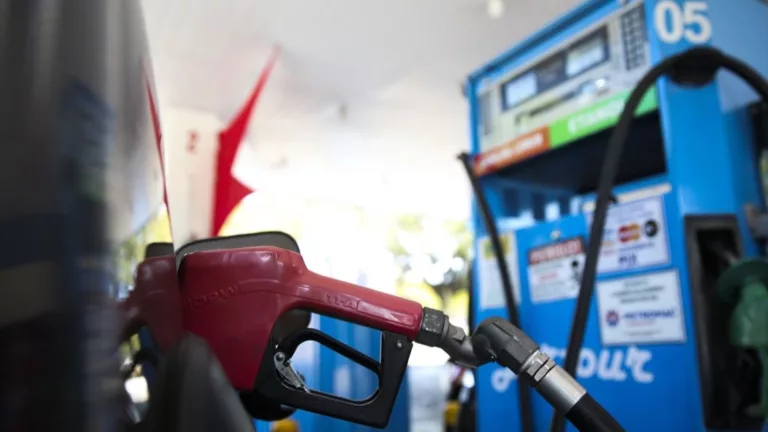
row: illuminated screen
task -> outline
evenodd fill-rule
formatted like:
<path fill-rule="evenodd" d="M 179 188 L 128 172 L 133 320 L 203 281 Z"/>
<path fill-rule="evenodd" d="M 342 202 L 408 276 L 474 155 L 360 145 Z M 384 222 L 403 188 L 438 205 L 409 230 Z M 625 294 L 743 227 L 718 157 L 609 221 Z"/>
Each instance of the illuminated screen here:
<path fill-rule="evenodd" d="M 555 87 L 565 81 L 567 78 L 564 65 L 565 62 L 564 57 L 560 52 L 539 64 L 536 68 L 538 87 L 539 91 L 542 92 Z"/>
<path fill-rule="evenodd" d="M 568 77 L 573 77 L 607 60 L 608 52 L 604 33 L 603 33 L 576 46 L 567 52 L 567 59 L 566 72 Z"/>
<path fill-rule="evenodd" d="M 505 108 L 509 108 L 533 96 L 537 93 L 537 80 L 535 72 L 530 72 L 515 79 L 511 80 L 504 85 L 504 102 Z"/>

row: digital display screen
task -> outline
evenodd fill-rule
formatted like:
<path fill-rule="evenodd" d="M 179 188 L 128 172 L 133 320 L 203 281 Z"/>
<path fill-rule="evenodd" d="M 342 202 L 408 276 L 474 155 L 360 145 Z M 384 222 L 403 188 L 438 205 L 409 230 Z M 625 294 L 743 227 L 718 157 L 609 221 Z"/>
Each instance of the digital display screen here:
<path fill-rule="evenodd" d="M 529 72 L 504 84 L 503 89 L 503 97 L 505 110 L 512 107 L 537 94 L 537 78 L 535 72 Z"/>
<path fill-rule="evenodd" d="M 555 87 L 567 79 L 565 72 L 565 61 L 564 56 L 560 53 L 548 59 L 535 68 L 538 79 L 538 89 L 542 92 Z"/>
<path fill-rule="evenodd" d="M 608 55 L 607 43 L 604 32 L 602 32 L 575 46 L 567 52 L 566 72 L 568 77 L 573 77 L 597 65 L 607 61 Z"/>
<path fill-rule="evenodd" d="M 587 35 L 568 47 L 551 55 L 521 74 L 512 78 L 502 85 L 502 110 L 510 109 L 539 94 L 548 91 L 609 60 L 608 36 L 607 27 L 603 27 Z"/>

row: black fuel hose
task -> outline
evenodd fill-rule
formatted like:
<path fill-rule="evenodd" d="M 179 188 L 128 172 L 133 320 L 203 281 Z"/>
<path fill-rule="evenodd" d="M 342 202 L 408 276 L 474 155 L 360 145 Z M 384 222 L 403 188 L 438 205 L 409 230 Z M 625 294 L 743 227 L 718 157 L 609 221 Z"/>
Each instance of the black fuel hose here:
<path fill-rule="evenodd" d="M 472 334 L 476 326 L 476 316 L 475 312 L 476 300 L 473 294 L 475 286 L 474 281 L 474 266 L 470 263 L 468 267 L 467 277 L 468 291 L 469 291 L 467 317 L 469 334 Z"/>
<path fill-rule="evenodd" d="M 622 427 L 596 400 L 586 393 L 579 400 L 565 415 L 565 418 L 569 420 L 579 431 L 596 432 L 625 432 Z"/>
<path fill-rule="evenodd" d="M 469 179 L 486 229 L 496 258 L 506 303 L 506 307 L 509 321 L 520 329 L 520 322 L 513 289 L 508 267 L 507 267 L 499 233 L 489 206 L 487 199 L 472 165 L 471 155 L 462 152 L 458 157 L 462 163 Z M 516 380 L 518 389 L 518 399 L 520 412 L 521 432 L 533 432 L 532 406 L 530 393 L 526 384 L 520 380 Z M 471 320 L 475 321 L 474 313 Z"/>
<path fill-rule="evenodd" d="M 659 77 L 666 76 L 679 85 L 698 87 L 706 85 L 713 81 L 718 71 L 722 68 L 730 71 L 745 80 L 759 95 L 763 101 L 768 101 L 768 82 L 756 71 L 747 64 L 716 49 L 705 47 L 698 47 L 668 58 L 651 69 L 639 82 L 631 94 L 609 141 L 602 164 L 602 170 L 597 190 L 597 197 L 577 303 L 573 319 L 565 360 L 564 369 L 568 374 L 575 376 L 577 366 L 586 328 L 590 302 L 593 294 L 600 246 L 602 242 L 605 223 L 613 185 L 619 168 L 622 154 L 636 110 L 642 98 Z M 555 413 L 550 428 L 550 432 L 562 432 L 566 425 L 563 417 Z"/>
<path fill-rule="evenodd" d="M 623 427 L 594 399 L 587 393 L 586 389 L 560 367 L 546 354 L 541 351 L 539 345 L 521 330 L 502 318 L 490 317 L 481 322 L 472 336 L 473 348 L 478 358 L 484 361 L 494 361 L 512 371 L 519 377 L 519 381 L 524 382 L 535 390 L 559 413 L 565 416 L 580 432 L 624 432 Z"/>
<path fill-rule="evenodd" d="M 458 430 L 462 432 L 475 432 L 477 428 L 476 423 L 477 400 L 476 396 L 477 388 L 476 384 L 469 388 L 466 398 L 462 403 L 458 418 Z M 470 263 L 468 271 L 468 288 L 469 292 L 468 305 L 468 324 L 469 334 L 472 334 L 477 326 L 475 310 L 476 302 L 474 291 L 474 266 Z M 473 382 L 477 384 L 477 369 L 470 369 L 467 373 L 471 373 L 473 378 Z"/>

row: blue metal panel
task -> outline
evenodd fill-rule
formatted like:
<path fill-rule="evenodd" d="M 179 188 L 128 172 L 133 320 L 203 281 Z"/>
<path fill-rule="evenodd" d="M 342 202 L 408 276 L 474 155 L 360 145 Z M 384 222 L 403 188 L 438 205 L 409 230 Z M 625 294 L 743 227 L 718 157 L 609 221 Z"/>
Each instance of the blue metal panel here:
<path fill-rule="evenodd" d="M 593 299 L 578 377 L 588 390 L 599 400 L 625 425 L 641 425 L 648 430 L 702 430 L 701 417 L 699 402 L 699 393 L 690 390 L 698 387 L 698 377 L 696 368 L 681 369 L 672 366 L 681 363 L 696 364 L 695 334 L 691 314 L 686 315 L 686 342 L 681 344 L 645 346 L 602 347 L 596 303 Z M 521 277 L 521 322 L 528 334 L 541 344 L 543 350 L 562 363 L 575 305 L 574 299 L 536 304 L 531 301 L 529 282 L 526 277 Z M 517 396 L 512 374 L 499 367 L 481 368 L 478 384 L 481 431 L 509 429 L 510 421 L 515 427 Z M 576 215 L 516 231 L 520 268 L 525 270 L 528 251 L 552 242 L 552 233 L 557 230 L 563 238 L 586 236 L 588 231 L 584 215 Z M 686 256 L 673 246 L 671 263 L 664 265 L 600 277 L 597 282 L 669 269 L 678 269 L 680 280 L 688 279 L 684 269 Z M 539 397 L 534 396 L 534 421 L 536 430 L 546 430 L 551 414 L 548 404 Z M 668 192 L 664 199 L 667 222 L 679 218 L 674 195 Z M 650 402 L 655 406 L 676 407 L 672 410 L 656 411 L 658 415 L 649 418 L 646 410 Z M 669 224 L 669 239 L 682 239 L 683 235 Z M 690 296 L 687 290 L 683 290 L 683 308 L 690 311 Z M 639 187 L 638 183 L 622 188 L 628 191 Z"/>
<path fill-rule="evenodd" d="M 141 328 L 138 334 L 139 343 L 142 348 L 146 348 L 155 352 L 157 352 L 152 336 L 148 328 Z M 150 383 L 154 383 L 157 371 L 155 367 L 151 364 L 147 362 L 141 365 L 143 373 L 148 384 Z"/>
<path fill-rule="evenodd" d="M 743 215 L 743 206 L 748 203 L 762 207 L 762 201 L 753 142 L 752 127 L 749 123 L 747 107 L 757 99 L 757 95 L 740 78 L 724 73 L 717 78 L 718 92 L 721 107 L 723 127 L 728 138 L 727 146 L 731 163 L 734 186 L 733 194 L 737 203 L 742 233 L 749 254 L 756 254 L 759 246 L 752 242 Z M 710 13 L 713 23 L 713 45 L 721 48 L 729 54 L 745 61 L 764 76 L 768 76 L 768 56 L 765 51 L 764 41 L 768 40 L 768 6 L 760 0 L 748 0 L 740 2 L 738 9 L 733 7 L 733 3 L 726 0 L 709 0 Z"/>
<path fill-rule="evenodd" d="M 765 25 L 768 21 L 768 9 L 762 0 L 741 0 L 738 7 L 734 7 L 733 1 L 725 0 L 709 0 L 710 15 L 713 25 L 713 46 L 727 48 L 728 54 L 747 62 L 764 75 L 768 74 L 768 57 L 764 52 L 764 41 L 768 40 L 768 29 Z M 746 103 L 756 100 L 756 94 L 740 79 L 732 76 L 723 74 L 718 79 L 723 112 L 729 112 L 733 110 L 743 108 Z"/>

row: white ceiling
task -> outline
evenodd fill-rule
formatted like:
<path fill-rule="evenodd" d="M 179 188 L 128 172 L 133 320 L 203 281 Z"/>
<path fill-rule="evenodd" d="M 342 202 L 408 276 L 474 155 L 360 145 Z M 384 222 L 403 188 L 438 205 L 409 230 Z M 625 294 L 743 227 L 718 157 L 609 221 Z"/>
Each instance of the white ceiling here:
<path fill-rule="evenodd" d="M 460 90 L 463 79 L 471 71 L 581 1 L 577 0 L 505 0 L 505 14 L 496 20 L 489 17 L 485 0 L 143 0 L 159 96 L 164 105 L 214 112 L 223 119 L 231 118 L 246 98 L 274 46 L 281 46 L 280 59 L 251 122 L 248 151 L 241 154 L 236 171 L 252 184 L 261 188 L 281 186 L 313 195 L 402 210 L 439 212 L 460 217 L 468 213 L 468 185 L 455 155 L 468 148 L 467 108 Z"/>

